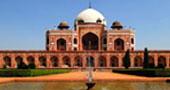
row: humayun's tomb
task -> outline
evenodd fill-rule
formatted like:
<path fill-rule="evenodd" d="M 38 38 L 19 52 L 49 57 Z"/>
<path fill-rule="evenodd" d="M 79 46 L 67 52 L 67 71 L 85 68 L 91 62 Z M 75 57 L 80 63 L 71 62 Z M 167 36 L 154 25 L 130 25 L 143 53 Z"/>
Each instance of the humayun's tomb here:
<path fill-rule="evenodd" d="M 99 12 L 90 7 L 82 12 L 76 17 L 74 24 L 74 29 L 70 30 L 67 22 L 63 21 L 56 27 L 52 30 L 47 30 L 46 35 L 46 50 L 0 50 L 0 69 L 5 65 L 9 68 L 17 68 L 17 65 L 21 63 L 22 61 L 26 64 L 34 63 L 36 66 L 36 68 L 80 68 L 78 67 L 84 68 L 88 67 L 90 62 L 92 67 L 97 68 L 124 68 L 122 62 L 123 64 L 123 58 L 127 50 L 130 50 L 131 65 L 130 68 L 142 68 L 144 59 L 144 50 L 135 50 L 135 31 L 130 28 L 127 30 L 126 26 L 122 26 L 118 21 L 113 22 L 110 30 L 106 29 L 107 25 L 106 20 L 103 15 Z M 166 50 L 149 50 L 149 62 L 157 66 L 162 63 L 166 68 L 170 68 L 170 51 Z"/>

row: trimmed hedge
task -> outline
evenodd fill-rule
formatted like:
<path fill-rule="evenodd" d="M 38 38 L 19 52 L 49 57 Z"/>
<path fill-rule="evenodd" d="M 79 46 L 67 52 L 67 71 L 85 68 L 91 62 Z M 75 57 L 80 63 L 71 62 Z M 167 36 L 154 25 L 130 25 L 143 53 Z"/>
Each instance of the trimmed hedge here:
<path fill-rule="evenodd" d="M 154 77 L 170 77 L 170 69 L 125 69 L 127 70 L 123 69 L 118 69 L 116 70 L 116 69 L 112 71 L 114 72 L 126 74 L 136 75 L 139 76 Z"/>
<path fill-rule="evenodd" d="M 0 77 L 29 77 L 36 76 L 49 75 L 53 74 L 66 73 L 70 72 L 70 70 L 66 69 L 1 69 L 0 72 Z"/>

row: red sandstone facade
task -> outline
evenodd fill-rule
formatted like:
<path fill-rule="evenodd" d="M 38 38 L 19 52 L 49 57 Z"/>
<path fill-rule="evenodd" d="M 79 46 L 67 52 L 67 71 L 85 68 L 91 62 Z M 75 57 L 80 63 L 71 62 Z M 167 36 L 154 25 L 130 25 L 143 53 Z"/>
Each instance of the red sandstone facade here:
<path fill-rule="evenodd" d="M 114 22 L 110 30 L 106 28 L 106 21 L 102 15 L 100 13 L 93 9 L 90 8 L 86 10 L 79 14 L 75 21 L 75 25 L 73 30 L 69 30 L 69 25 L 65 22 L 61 22 L 61 23 L 58 27 L 58 29 L 50 30 L 49 29 L 46 33 L 46 50 L 38 51 L 0 51 L 0 68 L 7 64 L 7 68 L 17 68 L 17 65 L 23 61 L 23 62 L 27 64 L 34 63 L 36 66 L 36 68 L 76 68 L 81 67 L 85 68 L 89 66 L 91 66 L 97 68 L 123 68 L 123 60 L 122 60 L 125 54 L 125 51 L 130 50 L 131 66 L 131 68 L 141 68 L 143 64 L 144 54 L 143 56 L 143 51 L 138 51 L 134 50 L 135 48 L 135 31 L 131 29 L 127 29 L 124 27 L 117 21 Z M 161 51 L 152 50 L 154 51 L 149 51 L 149 62 L 154 64 L 156 66 L 160 65 L 158 64 L 162 64 L 167 68 L 169 68 L 170 62 L 169 63 L 170 57 L 170 51 Z"/>
<path fill-rule="evenodd" d="M 123 60 L 122 60 L 125 54 L 125 51 L 59 51 L 61 52 L 57 51 L 0 51 L 0 68 L 4 67 L 3 66 L 3 65 L 7 65 L 8 68 L 16 68 L 18 63 L 19 64 L 22 61 L 27 64 L 31 63 L 35 63 L 36 67 L 39 68 L 64 68 L 68 67 L 70 68 L 87 67 L 88 65 L 87 66 L 88 57 L 91 57 L 90 61 L 91 60 L 93 60 L 94 64 L 93 67 L 98 68 L 123 68 L 122 64 L 123 62 Z M 158 66 L 160 63 L 165 65 L 167 69 L 168 67 L 169 69 L 170 61 L 170 51 L 158 51 L 154 50 L 156 51 L 149 51 L 149 62 L 155 64 L 155 66 Z M 143 51 L 131 51 L 130 55 L 131 61 L 131 68 L 141 68 L 143 64 L 144 54 L 143 56 Z"/>

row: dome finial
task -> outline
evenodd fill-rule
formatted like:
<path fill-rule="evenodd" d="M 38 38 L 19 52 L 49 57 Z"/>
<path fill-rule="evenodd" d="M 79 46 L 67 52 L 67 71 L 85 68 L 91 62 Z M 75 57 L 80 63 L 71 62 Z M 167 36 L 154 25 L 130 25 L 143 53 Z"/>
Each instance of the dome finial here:
<path fill-rule="evenodd" d="M 89 8 L 92 8 L 91 3 L 90 1 L 89 4 Z"/>

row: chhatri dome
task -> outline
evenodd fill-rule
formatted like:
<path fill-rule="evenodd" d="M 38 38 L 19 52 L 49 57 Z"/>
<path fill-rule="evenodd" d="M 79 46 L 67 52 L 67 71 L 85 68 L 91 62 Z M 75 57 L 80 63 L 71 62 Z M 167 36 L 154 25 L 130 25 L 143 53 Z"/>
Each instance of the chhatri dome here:
<path fill-rule="evenodd" d="M 91 6 L 89 6 L 89 8 L 83 11 L 77 16 L 75 20 L 75 24 L 79 24 L 79 21 L 82 21 L 84 23 L 98 23 L 96 22 L 100 20 L 100 23 L 106 25 L 106 21 L 104 17 L 101 13 L 96 10 L 91 8 Z"/>

